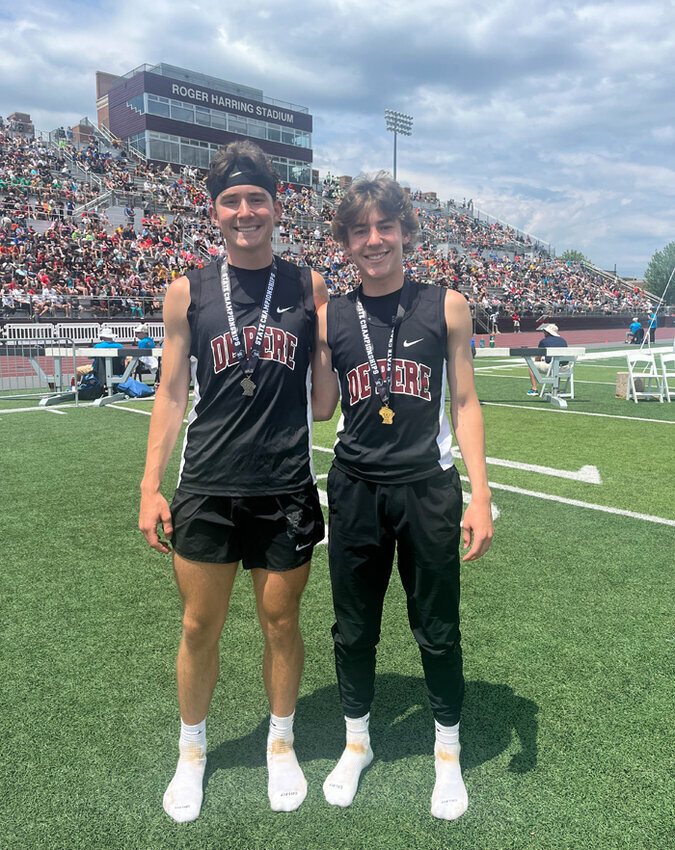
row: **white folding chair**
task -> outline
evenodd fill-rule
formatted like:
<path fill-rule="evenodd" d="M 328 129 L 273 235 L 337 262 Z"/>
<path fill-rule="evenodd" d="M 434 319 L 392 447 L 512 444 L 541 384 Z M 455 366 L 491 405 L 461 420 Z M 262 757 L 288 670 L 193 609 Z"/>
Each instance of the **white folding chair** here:
<path fill-rule="evenodd" d="M 675 396 L 675 388 L 671 389 L 667 380 L 675 378 L 675 351 L 672 352 L 660 354 L 661 364 L 662 386 L 662 390 L 668 402 L 672 400 L 671 396 Z"/>
<path fill-rule="evenodd" d="M 657 397 L 662 404 L 664 392 L 662 378 L 657 369 L 655 355 L 643 352 L 627 353 L 627 362 L 629 375 L 628 384 L 627 400 L 633 399 L 636 403 L 641 399 Z M 643 385 L 639 391 L 636 385 L 636 379 L 640 379 Z"/>
<path fill-rule="evenodd" d="M 553 387 L 557 385 L 558 389 L 556 394 L 558 398 L 567 398 L 574 399 L 574 367 L 576 358 L 572 357 L 564 366 L 557 360 L 553 360 L 547 365 L 547 369 L 545 373 L 541 373 L 541 386 L 539 396 L 543 397 L 546 393 L 550 393 Z"/>

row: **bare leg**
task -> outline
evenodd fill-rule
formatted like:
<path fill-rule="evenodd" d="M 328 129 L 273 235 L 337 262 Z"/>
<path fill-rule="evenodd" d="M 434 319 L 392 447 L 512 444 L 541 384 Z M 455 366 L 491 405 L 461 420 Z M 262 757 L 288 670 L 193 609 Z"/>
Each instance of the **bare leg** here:
<path fill-rule="evenodd" d="M 236 574 L 237 564 L 213 564 L 189 561 L 174 553 L 174 571 L 184 607 L 183 632 L 176 661 L 179 706 L 182 720 L 188 724 L 197 724 L 206 717 L 217 679 L 219 663 L 219 639 L 227 614 L 231 592 Z"/>
<path fill-rule="evenodd" d="M 252 574 L 258 609 L 258 614 L 265 641 L 263 664 L 263 676 L 272 714 L 267 749 L 268 777 L 268 794 L 272 809 L 276 811 L 291 811 L 297 809 L 306 797 L 307 785 L 293 749 L 294 738 L 292 730 L 292 723 L 304 661 L 304 646 L 299 629 L 299 609 L 301 596 L 307 581 L 310 566 L 308 562 L 297 569 L 283 572 L 274 572 L 258 569 L 253 570 Z"/>
<path fill-rule="evenodd" d="M 181 714 L 181 737 L 179 743 L 179 759 L 175 774 L 164 795 L 163 804 L 165 811 L 176 821 L 183 822 L 195 820 L 200 812 L 203 796 L 203 778 L 206 762 L 206 745 L 205 720 L 218 674 L 218 642 L 226 616 L 237 567 L 237 563 L 224 565 L 188 561 L 174 553 L 174 571 L 184 607 L 183 631 L 176 664 L 179 702 Z"/>
<path fill-rule="evenodd" d="M 274 572 L 258 569 L 251 570 L 258 609 L 258 614 L 265 641 L 263 664 L 263 677 L 272 713 L 281 716 L 288 716 L 294 711 L 304 662 L 304 646 L 299 628 L 299 617 L 300 599 L 308 578 L 310 566 L 309 562 L 296 569 L 283 572 Z"/>
<path fill-rule="evenodd" d="M 531 389 L 535 392 L 537 392 L 537 386 L 534 374 L 530 368 L 528 367 L 531 383 Z"/>

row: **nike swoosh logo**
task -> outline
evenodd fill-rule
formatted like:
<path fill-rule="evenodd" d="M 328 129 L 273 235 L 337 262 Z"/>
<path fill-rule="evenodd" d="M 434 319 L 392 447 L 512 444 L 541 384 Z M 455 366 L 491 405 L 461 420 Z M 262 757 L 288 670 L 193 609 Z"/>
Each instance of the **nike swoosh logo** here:
<path fill-rule="evenodd" d="M 311 540 L 310 542 L 305 544 L 299 545 L 301 544 L 296 545 L 296 551 L 299 551 L 311 545 Z"/>
<path fill-rule="evenodd" d="M 403 347 L 406 348 L 416 344 L 422 341 L 425 338 L 420 338 L 412 341 L 404 340 L 403 343 Z"/>
<path fill-rule="evenodd" d="M 292 305 L 287 307 L 281 308 L 277 308 L 277 312 L 280 314 L 293 309 L 295 305 Z"/>

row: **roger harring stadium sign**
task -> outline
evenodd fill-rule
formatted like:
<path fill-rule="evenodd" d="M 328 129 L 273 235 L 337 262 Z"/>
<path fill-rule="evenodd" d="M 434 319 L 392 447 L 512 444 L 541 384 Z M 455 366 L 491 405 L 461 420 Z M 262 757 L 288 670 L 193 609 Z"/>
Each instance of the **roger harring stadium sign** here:
<path fill-rule="evenodd" d="M 252 116 L 265 120 L 269 120 L 294 126 L 296 125 L 296 118 L 301 116 L 297 113 L 279 109 L 265 104 L 238 98 L 233 98 L 212 90 L 204 89 L 172 83 L 171 92 L 172 96 L 197 103 Z"/>

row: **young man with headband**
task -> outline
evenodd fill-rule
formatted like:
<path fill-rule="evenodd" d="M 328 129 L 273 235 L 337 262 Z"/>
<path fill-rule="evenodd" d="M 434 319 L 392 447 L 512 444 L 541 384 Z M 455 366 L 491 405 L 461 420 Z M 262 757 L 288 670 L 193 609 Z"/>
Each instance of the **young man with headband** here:
<path fill-rule="evenodd" d="M 346 749 L 324 784 L 324 796 L 332 805 L 349 807 L 357 790 L 360 774 L 373 758 L 368 728 L 375 683 L 375 659 L 385 594 L 397 548 L 399 573 L 407 596 L 408 620 L 419 647 L 436 730 L 435 757 L 436 780 L 430 810 L 438 818 L 454 820 L 465 811 L 468 801 L 459 763 L 459 721 L 464 689 L 459 624 L 459 551 L 462 491 L 451 453 L 451 432 L 445 412 L 446 379 L 450 390 L 452 424 L 471 482 L 472 497 L 463 519 L 464 562 L 481 557 L 492 542 L 492 519 L 485 461 L 483 421 L 474 385 L 471 349 L 471 321 L 467 302 L 460 293 L 431 285 L 419 285 L 404 277 L 402 258 L 418 227 L 409 198 L 393 180 L 383 173 L 354 183 L 341 202 L 333 222 L 333 232 L 360 273 L 360 287 L 319 310 L 317 354 L 321 376 L 311 391 L 316 420 L 331 417 L 339 394 L 342 408 L 333 465 L 328 476 L 330 569 L 336 620 L 333 631 L 338 686 L 346 722 Z M 337 371 L 338 382 L 329 379 L 331 370 Z"/>
<path fill-rule="evenodd" d="M 214 156 L 206 182 L 212 199 L 211 215 L 226 240 L 228 256 L 172 282 L 164 303 L 165 332 L 162 377 L 151 417 L 145 473 L 141 485 L 140 528 L 152 549 L 168 554 L 170 546 L 157 535 L 158 523 L 173 548 L 173 566 L 184 609 L 183 630 L 177 658 L 178 695 L 181 718 L 178 768 L 163 798 L 165 811 L 176 821 L 193 821 L 200 813 L 206 754 L 205 720 L 218 674 L 219 642 L 239 561 L 251 574 L 264 640 L 263 675 L 271 712 L 267 750 L 269 803 L 274 811 L 296 810 L 306 796 L 306 782 L 293 750 L 293 718 L 305 652 L 298 625 L 300 599 L 308 577 L 313 546 L 324 537 L 323 520 L 311 462 L 311 429 L 308 408 L 310 358 L 314 342 L 316 309 L 329 300 L 323 278 L 308 269 L 302 269 L 272 255 L 271 236 L 282 211 L 277 194 L 277 175 L 257 145 L 235 142 Z M 179 478 L 171 509 L 159 490 L 161 481 L 183 422 L 191 379 L 195 394 L 185 434 Z"/>

